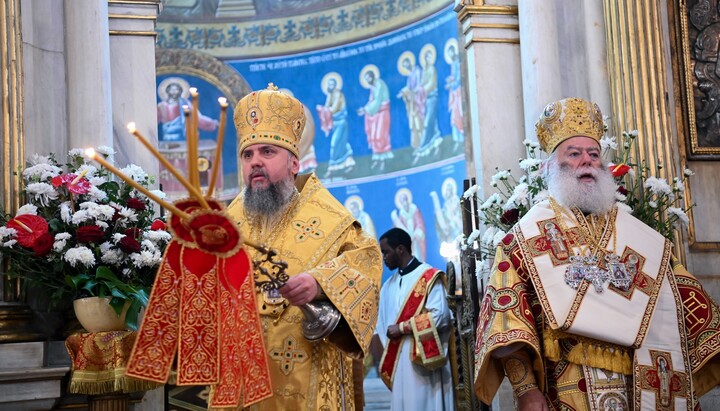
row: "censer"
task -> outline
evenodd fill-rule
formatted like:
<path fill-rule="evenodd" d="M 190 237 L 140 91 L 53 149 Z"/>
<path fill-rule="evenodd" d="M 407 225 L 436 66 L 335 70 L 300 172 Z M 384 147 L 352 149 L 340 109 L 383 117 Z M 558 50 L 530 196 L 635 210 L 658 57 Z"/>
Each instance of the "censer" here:
<path fill-rule="evenodd" d="M 298 306 L 304 317 L 301 325 L 303 336 L 310 341 L 316 341 L 328 337 L 337 327 L 341 319 L 341 315 L 331 302 L 326 300 L 317 300 Z M 278 255 L 275 250 L 259 245 L 246 243 L 260 252 L 261 259 L 253 261 L 254 270 L 256 275 L 256 285 L 263 291 L 275 296 L 280 296 L 279 288 L 285 285 L 290 276 L 285 272 L 288 266 L 286 262 L 277 259 Z"/>

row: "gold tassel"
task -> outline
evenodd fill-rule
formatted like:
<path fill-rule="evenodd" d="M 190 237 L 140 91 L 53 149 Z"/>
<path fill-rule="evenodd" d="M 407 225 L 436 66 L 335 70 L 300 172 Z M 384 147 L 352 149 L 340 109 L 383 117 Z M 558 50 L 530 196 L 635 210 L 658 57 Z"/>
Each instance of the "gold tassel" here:
<path fill-rule="evenodd" d="M 575 364 L 584 364 L 586 363 L 585 359 L 587 358 L 587 348 L 582 342 L 578 342 L 571 350 L 568 354 L 567 359 L 571 362 Z"/>
<path fill-rule="evenodd" d="M 627 352 L 623 352 L 623 373 L 626 375 L 632 375 L 633 373 L 633 362 Z"/>
<path fill-rule="evenodd" d="M 610 348 L 605 348 L 603 351 L 603 357 L 605 365 L 605 369 L 614 371 L 613 357 L 613 353 Z"/>
<path fill-rule="evenodd" d="M 551 361 L 555 362 L 559 361 L 561 357 L 561 353 L 560 349 L 559 340 L 552 335 L 555 333 L 549 332 L 544 332 L 544 349 L 546 357 Z"/>
<path fill-rule="evenodd" d="M 616 348 L 613 353 L 612 358 L 612 366 L 611 370 L 615 372 L 623 373 L 625 368 L 624 367 L 622 355 L 621 350 L 620 350 Z"/>

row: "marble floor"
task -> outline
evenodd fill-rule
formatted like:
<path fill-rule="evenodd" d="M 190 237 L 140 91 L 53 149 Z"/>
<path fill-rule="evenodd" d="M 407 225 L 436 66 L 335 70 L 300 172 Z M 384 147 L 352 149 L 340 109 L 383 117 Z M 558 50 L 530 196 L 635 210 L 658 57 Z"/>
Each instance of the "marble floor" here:
<path fill-rule="evenodd" d="M 391 393 L 379 377 L 375 376 L 368 376 L 364 381 L 365 411 L 390 411 L 390 399 Z"/>

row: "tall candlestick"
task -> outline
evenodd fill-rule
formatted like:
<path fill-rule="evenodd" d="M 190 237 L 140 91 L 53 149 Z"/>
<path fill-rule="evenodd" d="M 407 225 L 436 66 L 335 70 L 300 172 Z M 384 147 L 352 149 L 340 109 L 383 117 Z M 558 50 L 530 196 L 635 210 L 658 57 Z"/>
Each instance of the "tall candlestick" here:
<path fill-rule="evenodd" d="M 194 139 L 192 136 L 194 127 L 192 123 L 192 118 L 189 106 L 183 106 L 183 113 L 185 121 L 186 129 L 186 172 L 187 180 L 194 186 L 193 178 L 193 174 L 191 170 L 191 165 L 190 161 L 191 153 L 195 151 L 193 147 Z"/>
<path fill-rule="evenodd" d="M 187 220 L 191 215 L 180 210 L 172 204 L 163 200 L 135 181 L 125 175 L 116 168 L 107 162 L 102 156 L 98 156 L 94 149 L 90 148 L 85 151 L 86 155 L 91 159 L 95 161 L 114 174 L 123 180 L 128 184 L 146 196 L 182 219 Z"/>
<path fill-rule="evenodd" d="M 221 109 L 220 113 L 217 138 L 217 142 L 215 156 L 212 166 L 212 170 L 211 177 L 207 192 L 208 197 L 212 197 L 215 186 L 220 163 L 222 150 L 224 139 L 224 135 L 228 104 L 226 98 L 220 97 L 218 100 Z"/>
<path fill-rule="evenodd" d="M 201 204 L 203 208 L 210 208 L 204 197 L 162 154 L 158 152 L 156 148 L 143 136 L 136 127 L 135 122 L 130 122 L 127 126 L 128 131 L 136 137 L 164 166 L 186 189 L 191 196 Z"/>
<path fill-rule="evenodd" d="M 198 164 L 199 131 L 199 94 L 196 88 L 192 87 L 189 91 L 192 98 L 192 128 L 191 133 L 192 147 L 192 151 L 189 150 L 188 155 L 188 161 L 190 180 L 193 185 L 200 191 L 200 186 Z"/>

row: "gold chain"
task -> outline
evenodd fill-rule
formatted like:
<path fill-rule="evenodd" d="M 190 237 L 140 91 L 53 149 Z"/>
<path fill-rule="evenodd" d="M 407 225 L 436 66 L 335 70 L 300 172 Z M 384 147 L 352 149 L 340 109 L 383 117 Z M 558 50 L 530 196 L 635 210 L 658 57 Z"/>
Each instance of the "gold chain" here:
<path fill-rule="evenodd" d="M 616 217 L 617 215 L 616 208 L 613 208 L 609 214 L 601 216 L 604 222 L 603 224 L 599 224 L 600 217 L 593 215 L 592 214 L 589 222 L 586 217 L 579 209 L 576 214 L 580 214 L 585 222 L 585 225 L 580 224 L 585 233 L 596 250 L 592 255 L 596 255 L 601 249 L 606 254 L 609 252 L 600 243 L 604 235 L 608 229 L 612 229 L 611 234 L 613 237 L 613 246 L 612 253 L 616 255 L 617 244 L 617 234 L 615 231 Z M 594 233 L 590 233 L 590 228 L 591 224 L 593 229 Z"/>
<path fill-rule="evenodd" d="M 576 220 L 592 247 L 587 246 L 591 255 L 596 256 L 602 249 L 604 253 L 608 252 L 600 244 L 603 236 L 612 225 L 613 247 L 613 254 L 616 250 L 617 236 L 615 232 L 615 226 L 616 214 L 615 209 L 611 212 L 609 216 L 603 216 L 604 224 L 600 224 L 599 217 L 592 215 L 589 222 L 585 215 L 578 209 L 576 214 L 581 215 L 585 223 L 583 224 L 573 215 L 560 206 L 554 198 L 549 197 L 549 202 L 552 208 L 561 231 L 564 233 L 568 230 L 562 220 L 563 214 L 572 220 Z M 571 246 L 569 251 L 574 254 Z M 583 245 L 579 251 L 583 252 Z M 589 230 L 592 224 L 592 232 Z M 592 246 L 595 251 L 593 252 Z"/>

